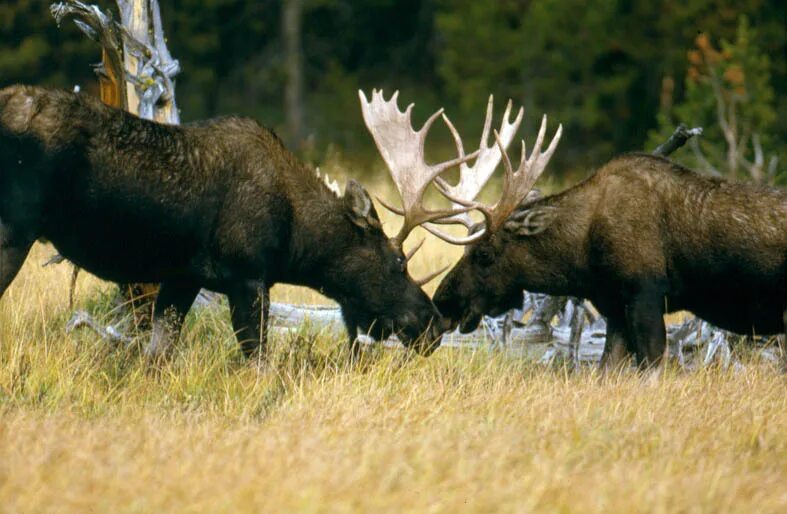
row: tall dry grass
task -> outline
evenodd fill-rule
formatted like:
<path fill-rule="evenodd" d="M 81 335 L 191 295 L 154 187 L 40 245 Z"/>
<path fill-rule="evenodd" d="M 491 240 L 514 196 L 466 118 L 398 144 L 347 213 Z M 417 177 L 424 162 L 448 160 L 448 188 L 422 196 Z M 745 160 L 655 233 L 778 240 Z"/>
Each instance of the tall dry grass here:
<path fill-rule="evenodd" d="M 393 350 L 370 349 L 358 366 L 349 366 L 344 342 L 310 332 L 275 337 L 269 364 L 243 362 L 235 344 L 225 309 L 189 315 L 183 337 L 170 361 L 156 370 L 145 364 L 135 348 L 112 348 L 87 331 L 66 334 L 68 266 L 40 268 L 52 249 L 37 246 L 16 282 L 0 302 L 0 512 L 455 512 L 787 512 L 787 381 L 768 364 L 749 359 L 741 372 L 708 369 L 693 373 L 670 370 L 658 381 L 632 373 L 600 379 L 590 368 L 574 373 L 559 366 L 548 368 L 494 354 L 443 349 L 426 360 Z M 78 304 L 100 315 L 108 313 L 107 285 L 83 275 L 78 288 Z M 418 265 L 425 269 L 458 257 L 431 240 Z M 277 287 L 275 299 L 306 302 L 321 300 L 313 292 Z"/>

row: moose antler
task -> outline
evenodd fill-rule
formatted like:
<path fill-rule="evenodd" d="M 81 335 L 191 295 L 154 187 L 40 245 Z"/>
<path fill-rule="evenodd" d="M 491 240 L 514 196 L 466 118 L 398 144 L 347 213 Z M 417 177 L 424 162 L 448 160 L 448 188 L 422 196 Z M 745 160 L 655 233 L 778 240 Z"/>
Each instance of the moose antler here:
<path fill-rule="evenodd" d="M 416 132 L 412 127 L 411 119 L 412 103 L 402 113 L 397 106 L 398 90 L 387 102 L 384 98 L 383 91 L 374 89 L 369 101 L 360 89 L 359 94 L 364 120 L 386 164 L 402 199 L 402 208 L 398 209 L 378 198 L 381 204 L 389 210 L 404 217 L 404 222 L 398 234 L 392 238 L 392 242 L 400 248 L 408 235 L 416 227 L 435 220 L 447 218 L 473 210 L 475 206 L 464 206 L 438 210 L 427 209 L 423 204 L 426 189 L 440 174 L 453 167 L 462 164 L 479 156 L 480 150 L 451 160 L 436 164 L 429 164 L 425 161 L 424 148 L 427 134 L 435 120 L 443 114 L 442 108 L 430 116 L 421 129 Z"/>
<path fill-rule="evenodd" d="M 451 199 L 455 208 L 467 207 L 471 205 L 490 178 L 499 164 L 503 154 L 510 144 L 520 126 L 525 110 L 521 106 L 514 121 L 510 121 L 512 101 L 508 101 L 499 132 L 503 147 L 503 152 L 496 143 L 489 144 L 489 138 L 493 115 L 494 96 L 490 95 L 488 102 L 485 121 L 479 145 L 478 157 L 472 167 L 465 163 L 461 164 L 459 182 L 452 186 L 439 176 L 435 180 L 435 184 L 444 196 Z M 431 224 L 427 224 L 424 228 L 441 239 L 457 244 L 467 244 L 480 238 L 484 233 L 477 233 L 465 238 L 457 238 L 436 228 Z M 435 220 L 434 223 L 445 224 L 461 224 L 470 229 L 473 223 L 468 213 L 464 212 L 448 218 Z M 465 155 L 461 138 L 458 132 L 447 116 L 443 115 L 444 120 L 452 134 L 460 157 Z"/>
<path fill-rule="evenodd" d="M 496 204 L 490 206 L 474 201 L 469 201 L 465 198 L 453 196 L 442 181 L 438 188 L 451 201 L 467 207 L 473 207 L 483 214 L 487 224 L 484 229 L 465 238 L 457 238 L 441 232 L 428 225 L 427 229 L 438 237 L 452 244 L 469 244 L 481 238 L 487 233 L 492 233 L 498 230 L 526 197 L 539 177 L 544 171 L 556 148 L 562 134 L 562 125 L 559 126 L 546 151 L 540 152 L 546 132 L 547 118 L 544 114 L 534 148 L 529 157 L 527 156 L 525 140 L 522 140 L 521 159 L 518 167 L 515 171 L 506 152 L 506 148 L 511 139 L 505 139 L 498 131 L 494 131 L 495 140 L 503 160 L 505 171 L 503 188 L 500 198 Z M 437 220 L 445 222 L 454 222 L 450 220 Z"/>
<path fill-rule="evenodd" d="M 503 225 L 508 217 L 520 204 L 527 196 L 546 167 L 556 149 L 562 134 L 562 124 L 560 124 L 546 151 L 540 152 L 546 134 L 547 116 L 544 114 L 534 147 L 529 157 L 527 157 L 525 140 L 521 141 L 521 154 L 520 163 L 516 171 L 513 170 L 511 162 L 504 148 L 503 143 L 497 130 L 494 135 L 502 153 L 505 171 L 503 188 L 500 199 L 492 208 L 478 203 L 479 209 L 487 220 L 487 230 L 494 232 Z"/>

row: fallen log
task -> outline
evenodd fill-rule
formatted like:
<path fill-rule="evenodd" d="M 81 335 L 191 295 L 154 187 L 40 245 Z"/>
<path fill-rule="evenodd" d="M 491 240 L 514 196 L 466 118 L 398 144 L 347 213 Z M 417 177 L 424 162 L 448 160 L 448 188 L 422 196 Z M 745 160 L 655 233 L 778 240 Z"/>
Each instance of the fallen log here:
<path fill-rule="evenodd" d="M 577 366 L 581 363 L 597 363 L 603 352 L 606 335 L 606 321 L 601 317 L 590 318 L 582 302 L 572 298 L 567 304 L 563 312 L 550 319 L 546 336 L 543 327 L 538 323 L 516 324 L 506 333 L 506 316 L 484 318 L 476 331 L 465 335 L 455 331 L 442 335 L 441 347 L 500 351 L 513 358 L 526 358 L 546 364 L 560 358 L 568 360 Z M 697 318 L 689 317 L 683 322 L 667 326 L 670 353 L 681 366 L 709 365 L 719 355 L 720 361 L 725 367 L 731 365 L 730 335 Z M 270 310 L 272 333 L 294 333 L 306 331 L 343 339 L 346 333 L 339 306 L 301 305 L 272 302 Z M 89 328 L 106 341 L 115 346 L 127 346 L 133 343 L 133 339 L 124 334 L 118 326 L 100 324 L 83 311 L 76 311 L 66 326 L 67 333 L 79 328 Z M 219 295 L 204 291 L 194 305 L 199 309 L 215 308 L 221 300 Z M 703 358 L 696 364 L 686 360 L 684 353 L 688 348 L 696 352 L 702 346 L 707 347 Z M 394 336 L 380 344 L 390 348 L 402 347 L 399 340 Z M 372 338 L 361 335 L 358 340 L 366 346 L 376 344 Z M 583 319 L 581 328 L 577 324 L 577 318 Z M 537 305 L 539 301 L 531 299 L 530 305 Z"/>

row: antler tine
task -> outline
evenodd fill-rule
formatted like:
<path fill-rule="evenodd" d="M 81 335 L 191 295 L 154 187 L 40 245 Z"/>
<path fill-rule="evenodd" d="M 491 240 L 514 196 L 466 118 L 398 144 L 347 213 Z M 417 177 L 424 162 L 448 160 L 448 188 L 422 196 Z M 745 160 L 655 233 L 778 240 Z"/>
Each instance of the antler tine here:
<path fill-rule="evenodd" d="M 499 134 L 496 130 L 494 134 L 496 142 L 501 152 L 505 170 L 504 179 L 503 192 L 505 193 L 508 188 L 512 180 L 514 172 L 512 166 L 510 159 L 500 138 Z M 524 162 L 524 155 L 522 158 L 522 162 Z M 523 142 L 522 140 L 524 150 L 524 139 Z"/>
<path fill-rule="evenodd" d="M 467 164 L 461 164 L 459 182 L 453 186 L 440 177 L 436 177 L 434 182 L 438 190 L 453 204 L 454 208 L 473 206 L 482 213 L 489 223 L 492 214 L 488 208 L 474 201 L 494 172 L 503 157 L 507 158 L 505 151 L 513 139 L 523 119 L 524 109 L 520 107 L 514 120 L 511 122 L 512 101 L 508 100 L 499 131 L 495 131 L 495 140 L 490 145 L 489 136 L 493 119 L 494 96 L 490 95 L 488 100 L 485 119 L 479 146 L 478 157 L 472 167 Z M 458 238 L 444 232 L 431 225 L 424 225 L 432 234 L 452 244 L 468 244 L 481 238 L 484 232 L 467 237 Z M 454 214 L 446 218 L 434 220 L 434 224 L 461 224 L 470 229 L 474 223 L 467 212 Z M 446 114 L 443 118 L 455 141 L 458 153 L 464 156 L 464 149 L 458 132 Z"/>
<path fill-rule="evenodd" d="M 453 203 L 458 207 L 471 207 L 476 205 L 476 202 L 473 200 L 468 200 L 462 197 L 458 196 L 453 192 L 451 187 L 441 179 L 440 180 L 436 179 L 435 182 L 436 187 L 441 193 L 445 197 Z"/>
<path fill-rule="evenodd" d="M 439 176 L 435 177 L 434 183 L 438 190 L 454 204 L 454 207 L 467 206 L 467 202 L 455 200 L 460 192 L 454 190 L 460 188 L 462 182 L 461 178 L 467 175 L 468 166 L 466 162 L 460 165 L 460 184 L 453 188 L 446 180 Z M 461 157 L 465 155 L 464 147 L 460 136 L 457 130 L 446 114 L 443 113 L 442 117 L 451 134 L 454 139 L 458 155 Z M 464 213 L 457 213 L 447 218 L 434 220 L 436 223 L 445 224 L 463 224 L 469 227 L 471 221 L 468 214 Z M 491 123 L 490 110 L 488 108 L 487 119 L 485 125 L 485 131 Z"/>
<path fill-rule="evenodd" d="M 438 111 L 434 112 L 427 120 L 422 127 L 417 133 L 419 137 L 420 141 L 420 146 L 421 154 L 424 155 L 426 137 L 434 122 L 437 118 L 444 115 L 444 108 L 441 107 Z M 415 105 L 411 103 L 408 108 L 408 112 Z M 445 169 L 452 167 L 450 166 L 444 168 Z M 463 155 L 460 157 L 464 157 Z"/>
<path fill-rule="evenodd" d="M 406 253 L 405 258 L 406 261 L 409 261 L 421 248 L 425 242 L 425 239 L 422 238 L 410 251 Z"/>
<path fill-rule="evenodd" d="M 467 217 L 469 218 L 454 216 L 449 218 L 443 218 L 437 219 L 424 225 L 424 229 L 428 226 L 435 228 L 435 225 L 462 225 L 469 230 L 474 224 L 471 218 Z M 473 209 L 477 209 L 474 206 Z"/>
<path fill-rule="evenodd" d="M 487 228 L 493 232 L 499 227 L 516 208 L 532 189 L 535 183 L 546 167 L 553 154 L 562 135 L 562 123 L 558 128 L 550 144 L 545 152 L 540 152 L 546 133 L 547 118 L 544 114 L 534 148 L 529 158 L 526 153 L 526 143 L 522 139 L 522 146 L 520 163 L 516 171 L 514 171 L 509 158 L 504 149 L 499 133 L 495 130 L 495 138 L 498 146 L 503 154 L 505 172 L 503 190 L 499 201 L 491 208 L 479 205 L 479 209 L 484 215 L 487 220 Z"/>
<path fill-rule="evenodd" d="M 546 131 L 547 119 L 546 113 L 542 117 L 542 119 L 537 138 L 535 143 L 530 157 L 527 161 L 532 161 L 537 158 L 540 153 Z"/>
<path fill-rule="evenodd" d="M 490 95 L 487 105 L 485 120 L 479 145 L 479 155 L 472 167 L 464 163 L 460 168 L 460 178 L 458 183 L 452 186 L 441 178 L 436 178 L 435 183 L 441 192 L 456 206 L 465 206 L 471 203 L 478 195 L 490 178 L 497 167 L 503 154 L 495 143 L 489 144 L 489 136 L 493 119 L 494 96 Z M 508 147 L 519 127 L 523 118 L 524 110 L 520 108 L 513 123 L 510 118 L 513 103 L 509 99 L 500 128 L 501 139 L 504 143 L 504 148 Z M 453 136 L 459 152 L 463 153 L 461 139 L 456 129 L 447 116 L 443 115 L 445 122 Z M 470 223 L 469 215 L 454 215 L 452 220 L 466 225 Z"/>
<path fill-rule="evenodd" d="M 376 196 L 377 199 L 380 204 L 389 211 L 395 214 L 400 216 L 404 216 L 404 212 L 402 209 L 394 207 L 381 197 L 380 196 Z"/>
<path fill-rule="evenodd" d="M 433 235 L 451 244 L 458 245 L 467 245 L 479 240 L 486 235 L 486 229 L 481 230 L 468 236 L 460 237 L 454 236 L 438 229 L 429 223 L 423 228 Z"/>
<path fill-rule="evenodd" d="M 479 144 L 479 147 L 483 148 L 488 146 L 488 139 L 491 128 L 492 123 L 493 113 L 494 95 L 490 94 L 487 105 L 486 115 L 481 137 Z M 510 99 L 506 111 L 504 115 L 505 120 L 509 114 L 511 103 Z"/>
<path fill-rule="evenodd" d="M 542 155 L 544 161 L 544 167 L 546 166 L 554 153 L 556 149 L 560 139 L 562 135 L 562 124 L 560 124 L 556 132 L 556 133 L 546 151 Z"/>
<path fill-rule="evenodd" d="M 512 106 L 512 100 L 509 99 L 503 118 L 501 125 L 500 133 L 506 147 L 509 145 L 520 126 L 524 115 L 524 108 L 520 107 L 513 122 L 510 122 L 510 114 Z M 494 143 L 489 147 L 495 147 Z M 485 144 L 488 139 L 484 139 Z"/>
<path fill-rule="evenodd" d="M 460 136 L 457 130 L 446 114 L 443 111 L 442 117 L 453 137 L 457 148 L 457 152 L 460 158 L 465 156 L 463 144 Z M 465 163 L 462 167 L 466 167 Z"/>
<path fill-rule="evenodd" d="M 414 279 L 414 282 L 419 286 L 423 286 L 447 270 L 451 265 L 447 265 L 435 271 L 420 279 Z"/>

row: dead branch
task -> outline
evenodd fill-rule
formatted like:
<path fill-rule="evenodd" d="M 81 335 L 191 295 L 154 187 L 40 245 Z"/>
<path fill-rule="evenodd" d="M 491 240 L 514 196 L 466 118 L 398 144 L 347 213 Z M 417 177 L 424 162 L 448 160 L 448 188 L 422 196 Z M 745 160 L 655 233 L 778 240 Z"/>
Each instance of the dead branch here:
<path fill-rule="evenodd" d="M 121 21 L 116 21 L 110 11 L 102 11 L 97 5 L 89 5 L 77 0 L 67 0 L 51 5 L 50 11 L 59 26 L 66 17 L 73 17 L 75 23 L 88 37 L 101 45 L 109 70 L 104 64 L 96 66 L 96 72 L 107 81 L 116 76 L 122 78 L 116 85 L 120 90 L 121 107 L 144 118 L 172 124 L 179 124 L 179 115 L 175 101 L 174 78 L 180 71 L 180 63 L 171 56 L 167 47 L 157 0 L 117 0 Z M 132 84 L 133 88 L 126 87 L 125 82 Z"/>
<path fill-rule="evenodd" d="M 694 136 L 701 136 L 703 131 L 702 127 L 697 127 L 690 129 L 684 124 L 681 123 L 666 141 L 653 150 L 652 154 L 662 156 L 668 156 L 683 146 Z"/>

